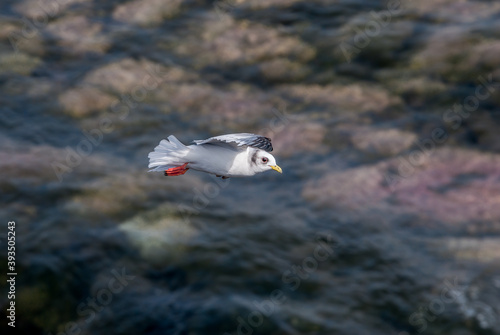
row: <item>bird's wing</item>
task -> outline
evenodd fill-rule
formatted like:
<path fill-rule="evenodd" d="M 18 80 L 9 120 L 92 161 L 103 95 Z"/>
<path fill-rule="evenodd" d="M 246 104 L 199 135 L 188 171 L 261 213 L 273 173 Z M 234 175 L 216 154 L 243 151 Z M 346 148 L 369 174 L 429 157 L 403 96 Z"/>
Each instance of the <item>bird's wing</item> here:
<path fill-rule="evenodd" d="M 270 138 L 259 135 L 252 134 L 248 133 L 238 133 L 234 134 L 228 134 L 209 138 L 205 140 L 197 140 L 193 141 L 196 145 L 209 144 L 220 144 L 227 143 L 233 145 L 237 147 L 244 146 L 249 146 L 271 152 L 273 149 Z"/>

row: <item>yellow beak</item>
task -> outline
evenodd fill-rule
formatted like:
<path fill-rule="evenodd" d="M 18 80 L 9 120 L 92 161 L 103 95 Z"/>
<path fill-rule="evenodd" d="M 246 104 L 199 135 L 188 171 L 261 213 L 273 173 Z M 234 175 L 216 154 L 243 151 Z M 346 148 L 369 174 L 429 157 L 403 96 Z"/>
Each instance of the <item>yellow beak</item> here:
<path fill-rule="evenodd" d="M 271 166 L 272 169 L 280 173 L 282 173 L 282 169 L 277 165 L 273 165 L 275 166 Z"/>

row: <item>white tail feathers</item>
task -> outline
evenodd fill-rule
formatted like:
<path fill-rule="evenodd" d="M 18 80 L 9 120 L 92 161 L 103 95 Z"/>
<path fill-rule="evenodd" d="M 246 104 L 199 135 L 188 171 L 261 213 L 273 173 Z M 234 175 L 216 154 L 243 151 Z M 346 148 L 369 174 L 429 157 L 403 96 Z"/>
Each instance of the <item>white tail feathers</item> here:
<path fill-rule="evenodd" d="M 182 166 L 186 161 L 185 157 L 189 151 L 189 148 L 180 142 L 175 136 L 170 135 L 167 140 L 162 140 L 159 144 L 154 150 L 155 151 L 149 153 L 149 163 L 148 167 L 152 169 L 148 171 L 163 171 L 170 168 L 175 167 Z"/>

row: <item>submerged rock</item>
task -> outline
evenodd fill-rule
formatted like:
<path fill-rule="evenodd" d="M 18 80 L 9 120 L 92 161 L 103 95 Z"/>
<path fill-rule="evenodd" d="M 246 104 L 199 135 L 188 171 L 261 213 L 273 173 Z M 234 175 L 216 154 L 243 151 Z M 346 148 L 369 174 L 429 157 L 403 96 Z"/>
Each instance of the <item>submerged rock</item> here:
<path fill-rule="evenodd" d="M 318 123 L 306 122 L 297 122 L 296 117 L 294 120 L 286 123 L 281 128 L 274 131 L 270 130 L 266 133 L 263 134 L 271 137 L 274 149 L 278 153 L 280 157 L 286 157 L 298 154 L 302 152 L 313 153 L 324 152 L 326 148 L 323 144 L 323 141 L 326 134 L 326 128 L 322 125 Z"/>
<path fill-rule="evenodd" d="M 248 131 L 249 127 L 256 128 L 260 119 L 267 119 L 271 121 L 275 116 L 272 111 L 277 99 L 249 85 L 237 84 L 222 88 L 205 83 L 174 82 L 164 84 L 158 91 L 152 93 L 152 99 L 166 103 L 181 114 L 193 125 L 204 127 L 210 124 L 210 131 L 215 134 L 231 131 Z"/>
<path fill-rule="evenodd" d="M 112 217 L 119 219 L 154 205 L 158 196 L 163 200 L 184 195 L 188 200 L 192 187 L 198 187 L 201 183 L 199 179 L 194 176 L 184 179 L 179 178 L 166 180 L 158 173 L 147 173 L 147 168 L 137 170 L 133 169 L 122 172 L 116 172 L 123 170 L 128 163 L 115 158 L 114 162 L 99 168 L 95 162 L 85 162 L 79 169 L 87 172 L 94 171 L 94 178 L 80 187 L 80 192 L 67 199 L 64 208 L 74 215 L 91 217 Z M 158 187 L 159 180 L 165 181 L 164 185 Z"/>
<path fill-rule="evenodd" d="M 165 19 L 171 18 L 175 16 L 179 13 L 183 0 L 136 0 L 123 3 L 116 7 L 112 15 L 113 19 L 123 22 L 143 26 L 155 26 L 161 23 Z"/>
<path fill-rule="evenodd" d="M 93 21 L 84 16 L 69 16 L 50 23 L 45 30 L 50 34 L 51 38 L 55 39 L 56 45 L 64 48 L 65 52 L 75 56 L 80 55 L 83 53 L 92 53 L 101 54 L 105 53 L 110 46 L 110 41 L 102 34 L 103 27 L 102 23 L 93 22 Z"/>
<path fill-rule="evenodd" d="M 45 23 L 50 19 L 57 17 L 64 16 L 67 12 L 70 7 L 80 4 L 91 3 L 91 0 L 66 0 L 62 1 L 44 0 L 25 0 L 14 3 L 16 4 L 13 7 L 16 12 L 34 21 L 36 20 L 37 25 L 40 26 L 40 22 Z"/>
<path fill-rule="evenodd" d="M 498 262 L 500 265 L 500 239 L 497 237 L 448 237 L 449 238 L 435 239 L 430 239 L 426 242 L 442 254 L 446 256 L 452 256 L 462 261 L 473 261 L 488 264 L 492 262 Z"/>
<path fill-rule="evenodd" d="M 355 148 L 369 154 L 374 154 L 386 156 L 396 155 L 410 148 L 417 139 L 417 136 L 413 133 L 403 131 L 396 129 L 379 129 L 367 127 L 359 127 L 352 132 L 351 140 Z"/>
<path fill-rule="evenodd" d="M 294 36 L 288 36 L 277 29 L 248 21 L 237 21 L 229 17 L 219 18 L 216 14 L 205 17 L 205 21 L 200 22 L 200 28 L 188 35 L 183 43 L 174 46 L 176 52 L 181 56 L 195 57 L 197 67 L 212 65 L 217 66 L 221 65 L 228 66 L 242 66 L 258 64 L 259 62 L 282 58 L 297 62 L 294 66 L 301 67 L 306 62 L 313 59 L 316 53 L 315 49 L 300 39 Z"/>
<path fill-rule="evenodd" d="M 500 9 L 500 4 L 496 3 L 471 1 L 465 1 L 441 0 L 439 1 L 426 0 L 422 1 L 405 3 L 405 8 L 408 12 L 416 14 L 425 18 L 425 16 L 438 22 L 457 23 L 462 23 L 481 22 L 489 19 L 494 20 L 494 16 L 492 14 L 496 12 Z"/>
<path fill-rule="evenodd" d="M 64 163 L 64 150 L 52 147 L 44 144 L 38 145 L 32 145 L 28 147 L 23 146 L 19 143 L 12 143 L 4 138 L 2 141 L 5 148 L 0 153 L 0 167 L 2 171 L 0 178 L 0 188 L 13 187 L 10 185 L 30 185 L 33 187 L 37 187 L 49 182 L 57 181 L 57 177 L 52 164 L 56 162 L 60 159 Z"/>
<path fill-rule="evenodd" d="M 132 95 L 132 99 L 139 101 L 143 100 L 148 91 L 155 90 L 163 81 L 167 79 L 167 70 L 163 65 L 144 59 L 138 61 L 130 58 L 126 58 L 102 66 L 95 69 L 88 73 L 82 81 L 82 85 L 91 86 L 116 94 L 125 93 Z"/>
<path fill-rule="evenodd" d="M 310 182 L 304 187 L 303 196 L 317 205 L 329 207 L 352 214 L 356 217 L 369 217 L 376 213 L 390 221 L 402 215 L 411 217 L 414 224 L 427 225 L 432 222 L 447 227 L 477 233 L 482 232 L 500 232 L 500 226 L 494 222 L 500 221 L 500 156 L 461 149 L 442 148 L 427 152 L 415 150 L 410 153 L 375 164 L 331 173 L 316 181 Z M 490 222 L 484 226 L 472 223 Z"/>
<path fill-rule="evenodd" d="M 42 60 L 38 57 L 34 57 L 24 53 L 16 53 L 6 53 L 0 54 L 0 75 L 12 74 L 14 73 L 27 76 L 31 74 L 31 72 L 39 66 L 43 64 Z"/>
<path fill-rule="evenodd" d="M 68 90 L 59 96 L 59 102 L 65 113 L 77 118 L 84 117 L 93 112 L 106 109 L 117 99 L 112 96 L 92 87 L 76 87 Z"/>
<path fill-rule="evenodd" d="M 393 96 L 387 91 L 379 86 L 371 85 L 371 86 L 360 84 L 343 85 L 328 85 L 324 86 L 314 85 L 288 85 L 280 86 L 278 90 L 282 95 L 291 99 L 297 99 L 302 104 L 311 108 L 316 107 L 321 107 L 326 110 L 328 114 L 338 115 L 365 112 L 380 112 L 391 106 L 400 104 L 401 100 L 397 97 Z"/>
<path fill-rule="evenodd" d="M 423 71 L 429 75 L 435 76 L 438 75 L 452 82 L 478 82 L 479 76 L 487 76 L 497 69 L 500 64 L 500 60 L 494 55 L 497 55 L 500 47 L 499 43 L 496 39 L 486 40 L 481 36 L 471 32 L 469 28 L 461 26 L 449 26 L 442 29 L 436 30 L 425 40 L 423 48 L 412 56 L 410 65 L 413 70 Z"/>
<path fill-rule="evenodd" d="M 120 224 L 119 229 L 126 233 L 131 243 L 137 248 L 144 260 L 154 265 L 161 266 L 171 264 L 172 261 L 182 256 L 188 247 L 187 242 L 192 238 L 197 235 L 198 231 L 188 222 L 183 219 L 179 214 L 178 210 L 173 205 L 164 205 L 156 209 L 136 216 Z"/>
<path fill-rule="evenodd" d="M 299 62 L 293 62 L 287 59 L 275 59 L 270 61 L 264 62 L 259 66 L 263 78 L 265 78 L 267 82 L 276 83 L 288 83 L 297 82 L 304 79 L 308 75 L 312 72 L 308 67 L 304 65 Z"/>

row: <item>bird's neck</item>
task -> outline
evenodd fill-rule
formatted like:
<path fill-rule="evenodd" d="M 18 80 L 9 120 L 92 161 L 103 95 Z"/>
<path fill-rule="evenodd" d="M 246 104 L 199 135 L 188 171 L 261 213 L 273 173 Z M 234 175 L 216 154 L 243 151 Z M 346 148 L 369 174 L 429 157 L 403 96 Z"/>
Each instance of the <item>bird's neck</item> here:
<path fill-rule="evenodd" d="M 252 150 L 246 150 L 237 154 L 234 159 L 233 163 L 230 169 L 230 173 L 234 175 L 249 176 L 253 175 L 257 172 L 252 168 L 256 165 L 251 160 L 253 154 Z"/>

